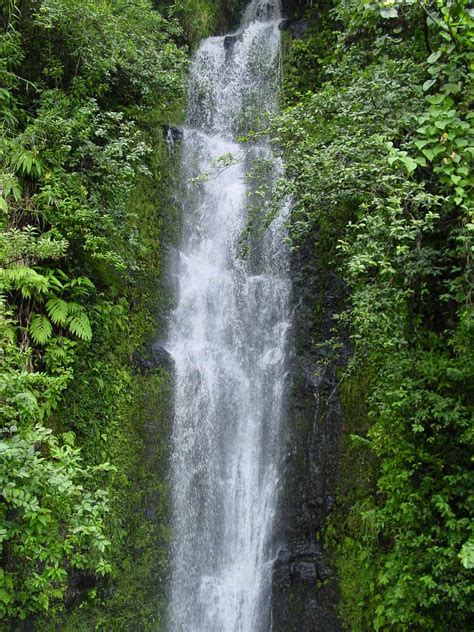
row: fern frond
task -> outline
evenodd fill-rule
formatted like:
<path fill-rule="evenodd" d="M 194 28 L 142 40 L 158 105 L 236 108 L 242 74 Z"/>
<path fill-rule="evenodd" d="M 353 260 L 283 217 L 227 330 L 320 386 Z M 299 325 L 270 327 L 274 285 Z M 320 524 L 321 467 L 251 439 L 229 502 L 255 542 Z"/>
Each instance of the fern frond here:
<path fill-rule="evenodd" d="M 84 313 L 84 307 L 80 304 L 74 301 L 69 301 L 67 305 L 68 305 L 68 314 L 69 316 L 73 316 L 80 315 Z"/>
<path fill-rule="evenodd" d="M 92 332 L 90 322 L 88 317 L 86 313 L 78 311 L 75 315 L 69 317 L 67 322 L 68 330 L 82 340 L 87 341 L 91 340 L 92 336 Z"/>
<path fill-rule="evenodd" d="M 48 291 L 50 286 L 48 278 L 40 274 L 31 268 L 24 266 L 17 266 L 9 268 L 0 268 L 0 288 L 7 290 L 19 290 L 24 298 L 30 298 L 34 292 L 40 294 L 44 294 Z"/>
<path fill-rule="evenodd" d="M 65 324 L 67 319 L 68 313 L 68 303 L 64 300 L 57 297 L 49 299 L 46 303 L 46 310 L 49 317 L 53 323 L 57 325 L 61 325 Z"/>
<path fill-rule="evenodd" d="M 30 334 L 34 342 L 41 345 L 45 344 L 51 336 L 53 331 L 52 326 L 49 320 L 46 316 L 38 314 L 34 314 L 30 322 L 29 329 Z"/>

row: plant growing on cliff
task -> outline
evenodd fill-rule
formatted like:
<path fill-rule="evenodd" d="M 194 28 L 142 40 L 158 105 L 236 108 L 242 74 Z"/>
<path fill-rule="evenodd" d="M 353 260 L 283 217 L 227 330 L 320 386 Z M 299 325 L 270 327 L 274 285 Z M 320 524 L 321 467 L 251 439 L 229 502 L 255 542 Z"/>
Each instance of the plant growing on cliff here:
<path fill-rule="evenodd" d="M 110 566 L 103 555 L 109 543 L 104 534 L 104 517 L 108 508 L 107 493 L 103 490 L 89 491 L 90 483 L 95 488 L 96 469 L 83 467 L 78 449 L 74 447 L 74 436 L 66 432 L 60 441 L 50 430 L 38 423 L 33 427 L 20 431 L 14 426 L 2 430 L 0 441 L 0 483 L 2 490 L 2 503 L 0 513 L 0 537 L 5 562 L 0 573 L 0 615 L 5 619 L 13 618 L 24 619 L 28 614 L 47 610 L 64 597 L 67 587 L 68 572 L 73 568 L 104 574 L 110 571 Z M 21 406 L 33 417 L 37 417 L 38 412 L 34 394 L 30 391 L 14 393 L 15 404 L 22 398 Z M 98 468 L 106 472 L 109 464 L 104 464 Z"/>
<path fill-rule="evenodd" d="M 82 572 L 93 583 L 111 571 L 109 500 L 112 475 L 107 452 L 97 451 L 84 443 L 84 432 L 71 433 L 72 415 L 59 414 L 66 393 L 77 385 L 77 367 L 93 337 L 101 334 L 112 347 L 115 335 L 125 330 L 133 284 L 150 248 L 138 231 L 138 214 L 144 212 L 130 201 L 139 180 L 149 177 L 155 161 L 146 139 L 167 113 L 179 109 L 187 54 L 174 43 L 181 31 L 176 21 L 167 19 L 146 0 L 116 2 L 55 0 L 25 1 L 8 0 L 0 3 L 0 335 L 1 339 L 0 510 L 0 544 L 4 560 L 0 573 L 0 616 L 10 622 L 43 612 L 50 613 L 64 604 L 72 578 Z M 94 393 L 96 399 L 84 412 L 87 428 L 98 428 L 102 397 Z M 98 361 L 90 373 L 100 381 Z"/>
<path fill-rule="evenodd" d="M 368 411 L 368 432 L 362 450 L 370 450 L 376 466 L 371 480 L 360 483 L 366 486 L 340 499 L 340 511 L 350 511 L 335 527 L 343 593 L 341 612 L 350 630 L 377 629 L 468 630 L 471 593 L 472 506 L 468 497 L 473 484 L 470 456 L 472 449 L 472 397 L 467 386 L 474 377 L 472 306 L 472 176 L 473 133 L 469 71 L 473 58 L 473 18 L 465 2 L 363 3 L 343 0 L 337 3 L 327 27 L 336 31 L 337 43 L 331 61 L 323 58 L 311 90 L 301 96 L 294 82 L 288 83 L 287 101 L 291 104 L 274 123 L 274 134 L 288 165 L 282 185 L 295 197 L 290 228 L 295 246 L 302 245 L 313 230 L 318 230 L 320 252 L 343 276 L 350 291 L 348 311 L 339 320 L 349 325 L 354 351 L 348 383 L 364 373 L 368 381 L 364 395 Z M 356 568 L 363 568 L 361 585 L 348 576 Z M 365 536 L 362 526 L 370 523 L 370 537 Z"/>

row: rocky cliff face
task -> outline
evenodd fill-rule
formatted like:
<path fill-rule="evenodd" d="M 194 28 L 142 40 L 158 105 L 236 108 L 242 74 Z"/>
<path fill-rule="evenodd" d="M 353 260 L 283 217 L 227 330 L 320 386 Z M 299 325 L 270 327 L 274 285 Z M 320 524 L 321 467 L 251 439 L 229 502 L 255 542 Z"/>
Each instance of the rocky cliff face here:
<path fill-rule="evenodd" d="M 288 404 L 288 432 L 286 440 L 286 466 L 282 485 L 279 527 L 276 536 L 278 553 L 274 568 L 272 607 L 274 632 L 335 632 L 341 629 L 335 614 L 338 596 L 336 579 L 328 555 L 323 546 L 322 535 L 328 517 L 333 507 L 338 475 L 339 453 L 339 438 L 343 421 L 338 390 L 338 375 L 345 361 L 346 349 L 344 344 L 335 348 L 330 342 L 334 313 L 338 311 L 344 290 L 331 270 L 326 268 L 319 252 L 317 236 L 313 236 L 302 250 L 293 257 L 294 347 L 291 369 L 292 376 Z"/>

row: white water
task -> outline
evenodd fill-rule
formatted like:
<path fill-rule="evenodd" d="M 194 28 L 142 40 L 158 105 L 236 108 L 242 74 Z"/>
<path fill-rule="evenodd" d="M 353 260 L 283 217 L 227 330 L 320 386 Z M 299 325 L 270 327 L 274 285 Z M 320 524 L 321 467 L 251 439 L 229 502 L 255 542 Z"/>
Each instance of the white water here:
<path fill-rule="evenodd" d="M 245 148 L 246 158 L 223 168 L 216 167 L 216 160 L 227 153 L 241 158 L 244 151 L 236 142 L 236 135 L 261 123 L 263 114 L 275 108 L 279 79 L 280 34 L 278 1 L 253 0 L 245 12 L 242 25 L 233 40 L 216 37 L 205 40 L 197 52 L 191 69 L 188 120 L 183 139 L 183 181 L 188 182 L 183 193 L 183 236 L 180 251 L 178 300 L 167 345 L 175 363 L 176 384 L 171 473 L 174 537 L 170 602 L 167 623 L 168 632 L 257 632 L 271 630 L 270 611 L 272 551 L 271 540 L 278 495 L 280 460 L 280 434 L 285 383 L 286 338 L 289 326 L 287 253 L 284 243 L 283 216 L 275 219 L 267 232 L 254 242 L 254 250 L 248 262 L 238 257 L 238 240 L 246 225 L 250 187 L 246 176 L 251 158 L 271 158 L 270 150 L 264 146 Z M 189 179 L 203 173 L 213 174 L 202 183 L 189 183 Z"/>

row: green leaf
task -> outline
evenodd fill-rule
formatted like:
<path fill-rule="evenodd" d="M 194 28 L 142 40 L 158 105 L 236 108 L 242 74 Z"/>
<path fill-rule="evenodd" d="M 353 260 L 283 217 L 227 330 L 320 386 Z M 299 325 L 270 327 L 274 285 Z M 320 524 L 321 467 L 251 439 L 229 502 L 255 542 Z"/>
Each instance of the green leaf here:
<path fill-rule="evenodd" d="M 52 333 L 52 326 L 49 320 L 45 315 L 35 314 L 32 318 L 30 323 L 29 330 L 31 336 L 36 344 L 42 345 L 51 337 Z"/>
<path fill-rule="evenodd" d="M 431 79 L 424 82 L 422 88 L 425 92 L 431 88 L 436 82 L 436 79 Z"/>
<path fill-rule="evenodd" d="M 421 150 L 428 144 L 432 142 L 432 140 L 430 139 L 427 139 L 423 140 L 416 140 L 415 142 L 415 146 L 420 150 Z"/>
<path fill-rule="evenodd" d="M 67 325 L 71 333 L 72 333 L 82 340 L 87 341 L 91 340 L 92 336 L 92 332 L 90 322 L 88 316 L 84 313 L 77 312 L 75 316 L 70 316 L 67 321 Z"/>
<path fill-rule="evenodd" d="M 398 16 L 398 12 L 397 8 L 392 6 L 392 7 L 381 8 L 380 10 L 380 14 L 384 19 L 397 18 Z"/>
<path fill-rule="evenodd" d="M 1 587 L 0 589 L 0 602 L 3 602 L 4 604 L 8 604 L 12 602 L 13 601 L 13 597 L 11 593 L 9 593 L 3 589 Z"/>
<path fill-rule="evenodd" d="M 370 440 L 365 437 L 359 436 L 361 435 L 351 434 L 350 437 L 351 442 L 355 444 L 362 445 L 362 446 L 371 447 L 371 443 Z"/>
<path fill-rule="evenodd" d="M 46 310 L 51 320 L 54 324 L 61 325 L 65 324 L 67 319 L 68 313 L 68 306 L 67 302 L 62 299 L 56 297 L 49 299 L 46 303 Z"/>
<path fill-rule="evenodd" d="M 402 162 L 406 169 L 408 173 L 409 174 L 413 173 L 417 167 L 417 163 L 415 160 L 408 156 L 403 156 L 398 159 Z"/>
<path fill-rule="evenodd" d="M 466 569 L 470 569 L 474 568 L 474 540 L 471 539 L 464 544 L 459 555 L 462 564 Z"/>
<path fill-rule="evenodd" d="M 436 51 L 432 53 L 431 53 L 427 60 L 428 64 L 432 64 L 436 63 L 441 56 L 442 55 L 442 51 Z"/>

